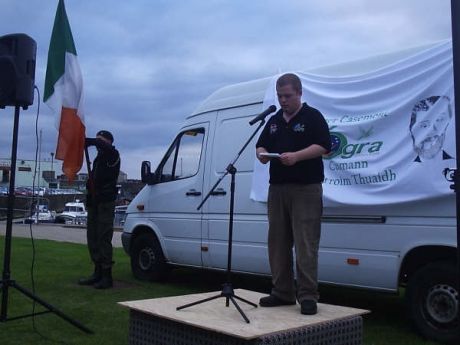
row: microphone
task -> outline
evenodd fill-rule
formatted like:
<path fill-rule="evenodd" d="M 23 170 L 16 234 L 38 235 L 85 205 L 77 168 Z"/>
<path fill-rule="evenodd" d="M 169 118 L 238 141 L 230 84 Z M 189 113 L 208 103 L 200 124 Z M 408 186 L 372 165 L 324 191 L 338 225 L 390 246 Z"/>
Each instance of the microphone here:
<path fill-rule="evenodd" d="M 248 123 L 252 126 L 257 122 L 261 120 L 264 120 L 266 116 L 276 111 L 276 107 L 275 105 L 271 105 L 264 111 L 258 115 Z"/>

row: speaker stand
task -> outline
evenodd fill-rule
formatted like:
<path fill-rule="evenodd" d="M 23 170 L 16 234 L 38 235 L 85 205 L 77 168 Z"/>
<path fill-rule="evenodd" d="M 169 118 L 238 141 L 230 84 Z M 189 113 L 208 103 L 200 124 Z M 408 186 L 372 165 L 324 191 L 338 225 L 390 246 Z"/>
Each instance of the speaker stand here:
<path fill-rule="evenodd" d="M 0 282 L 2 293 L 2 302 L 1 307 L 0 322 L 5 322 L 43 314 L 52 312 L 63 319 L 86 333 L 92 334 L 93 332 L 79 322 L 69 317 L 65 314 L 30 291 L 22 287 L 11 279 L 10 265 L 11 259 L 11 251 L 12 229 L 13 215 L 15 196 L 14 192 L 15 186 L 15 178 L 17 155 L 18 132 L 19 120 L 20 106 L 16 104 L 15 109 L 13 134 L 11 160 L 11 169 L 9 189 L 7 213 L 7 217 L 4 256 L 2 280 Z M 8 318 L 8 295 L 10 287 L 17 290 L 34 301 L 40 304 L 47 309 L 46 311 Z"/>

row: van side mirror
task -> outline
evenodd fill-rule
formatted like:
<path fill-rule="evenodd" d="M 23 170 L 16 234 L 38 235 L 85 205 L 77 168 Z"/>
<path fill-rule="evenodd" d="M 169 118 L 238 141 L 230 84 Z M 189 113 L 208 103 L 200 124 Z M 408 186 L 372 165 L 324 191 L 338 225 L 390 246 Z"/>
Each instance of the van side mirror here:
<path fill-rule="evenodd" d="M 151 163 L 148 161 L 143 161 L 141 165 L 141 181 L 146 184 L 151 185 L 155 183 L 155 176 L 151 171 Z"/>

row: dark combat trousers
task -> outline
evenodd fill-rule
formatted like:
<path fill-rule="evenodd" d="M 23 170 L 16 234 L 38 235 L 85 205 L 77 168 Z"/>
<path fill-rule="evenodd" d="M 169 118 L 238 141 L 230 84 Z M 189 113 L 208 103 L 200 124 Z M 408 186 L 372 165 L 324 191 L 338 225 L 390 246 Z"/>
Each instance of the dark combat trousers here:
<path fill-rule="evenodd" d="M 322 205 L 322 184 L 303 185 L 297 184 L 284 184 L 282 185 L 270 185 L 269 189 L 268 204 L 269 231 L 268 238 L 269 261 L 272 274 L 272 281 L 273 285 L 272 294 L 286 301 L 295 301 L 296 297 L 299 302 L 309 299 L 317 301 L 319 297 L 317 277 L 318 265 L 318 255 L 321 227 Z M 295 249 L 297 281 L 297 288 L 294 281 L 293 256 L 293 246 Z"/>
<path fill-rule="evenodd" d="M 113 228 L 115 201 L 109 202 L 102 202 L 88 207 L 87 212 L 88 212 L 87 223 L 87 243 L 91 259 L 95 265 L 99 265 L 103 269 L 107 269 L 112 267 L 112 254 L 113 250 L 112 246 Z"/>

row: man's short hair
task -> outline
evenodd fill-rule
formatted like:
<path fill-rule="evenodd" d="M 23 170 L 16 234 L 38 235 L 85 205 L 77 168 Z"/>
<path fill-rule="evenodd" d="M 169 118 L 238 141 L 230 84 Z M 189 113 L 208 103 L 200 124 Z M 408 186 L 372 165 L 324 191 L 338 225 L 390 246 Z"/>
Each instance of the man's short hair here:
<path fill-rule="evenodd" d="M 410 127 L 411 128 L 412 128 L 416 121 L 417 115 L 418 112 L 423 111 L 427 111 L 440 99 L 446 99 L 450 105 L 450 99 L 449 97 L 444 95 L 445 96 L 432 96 L 419 101 L 413 106 L 411 114 Z M 449 115 L 452 116 L 452 115 L 449 111 Z"/>
<path fill-rule="evenodd" d="M 276 83 L 276 88 L 282 87 L 288 85 L 292 85 L 295 91 L 299 92 L 300 94 L 302 91 L 302 86 L 300 78 L 296 75 L 292 73 L 287 73 L 279 77 Z"/>

